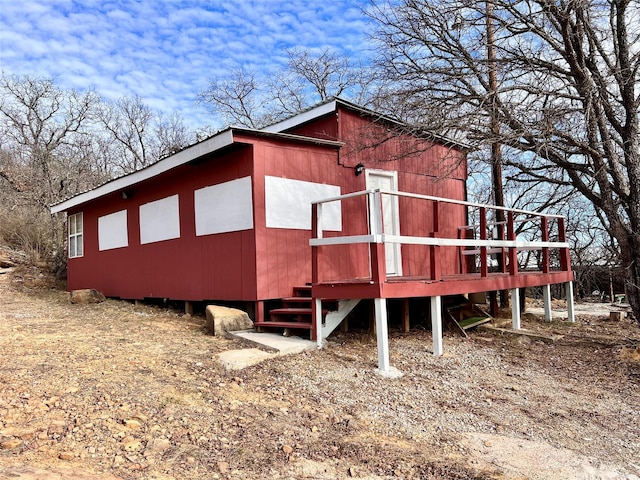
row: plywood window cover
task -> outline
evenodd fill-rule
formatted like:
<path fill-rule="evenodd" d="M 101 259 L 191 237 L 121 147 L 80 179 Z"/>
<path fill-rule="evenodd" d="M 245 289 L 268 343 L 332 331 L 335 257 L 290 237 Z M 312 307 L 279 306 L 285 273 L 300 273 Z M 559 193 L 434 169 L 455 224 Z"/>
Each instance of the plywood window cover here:
<path fill-rule="evenodd" d="M 99 250 L 102 251 L 119 248 L 128 247 L 128 237 L 127 214 L 127 209 L 98 217 L 98 240 Z"/>
<path fill-rule="evenodd" d="M 271 228 L 288 229 L 311 230 L 311 203 L 316 201 L 339 196 L 341 195 L 340 186 L 269 176 L 265 176 L 265 185 L 266 227 Z M 327 231 L 342 231 L 341 205 L 340 201 L 323 204 L 323 229 Z"/>
<path fill-rule="evenodd" d="M 140 244 L 146 244 L 180 238 L 180 225 L 179 194 L 174 195 L 144 204 L 139 206 L 140 230 Z"/>
<path fill-rule="evenodd" d="M 194 199 L 196 236 L 200 236 L 246 230 L 252 229 L 254 225 L 253 218 L 253 201 L 251 176 L 241 178 L 202 188 L 194 191 Z"/>

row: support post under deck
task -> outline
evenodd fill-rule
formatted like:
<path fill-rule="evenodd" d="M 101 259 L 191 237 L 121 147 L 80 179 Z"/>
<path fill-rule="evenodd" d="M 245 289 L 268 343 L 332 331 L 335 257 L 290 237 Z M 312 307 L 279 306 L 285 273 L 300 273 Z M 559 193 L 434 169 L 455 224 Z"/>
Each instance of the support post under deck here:
<path fill-rule="evenodd" d="M 570 322 L 575 322 L 574 300 L 573 287 L 573 282 L 570 281 L 565 283 L 566 296 L 567 310 L 568 316 L 567 320 Z"/>
<path fill-rule="evenodd" d="M 543 294 L 544 306 L 545 322 L 552 322 L 551 296 L 550 285 L 548 284 L 542 286 Z"/>
<path fill-rule="evenodd" d="M 438 356 L 443 354 L 442 320 L 441 297 L 439 296 L 433 296 L 431 299 L 431 321 L 432 327 L 433 349 L 433 354 Z"/>
<path fill-rule="evenodd" d="M 313 300 L 313 306 L 312 317 L 315 330 L 316 343 L 319 348 L 322 348 L 323 344 L 322 325 L 322 301 L 319 297 Z"/>
<path fill-rule="evenodd" d="M 408 333 L 410 330 L 410 322 L 409 303 L 409 299 L 403 299 L 402 302 L 401 312 L 402 328 L 402 333 Z"/>
<path fill-rule="evenodd" d="M 388 331 L 387 324 L 387 312 L 386 299 L 382 298 L 374 298 L 377 340 L 378 354 L 378 369 L 382 372 L 387 372 L 390 370 L 389 359 Z"/>
<path fill-rule="evenodd" d="M 521 313 L 520 309 L 519 288 L 512 288 L 511 291 L 512 320 L 512 330 L 520 330 L 521 326 Z"/>

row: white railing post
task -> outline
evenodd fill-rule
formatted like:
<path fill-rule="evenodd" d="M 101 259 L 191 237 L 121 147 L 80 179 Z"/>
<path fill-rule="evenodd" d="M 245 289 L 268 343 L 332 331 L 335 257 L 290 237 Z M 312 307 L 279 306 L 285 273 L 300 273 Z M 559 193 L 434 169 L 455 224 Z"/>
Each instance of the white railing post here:
<path fill-rule="evenodd" d="M 381 214 L 381 194 L 380 190 L 377 190 L 372 193 L 372 204 L 370 222 L 371 223 L 370 227 L 372 235 L 379 235 L 383 233 L 383 228 Z"/>
<path fill-rule="evenodd" d="M 324 204 L 320 202 L 321 203 L 317 203 L 317 227 L 316 238 L 320 238 L 319 239 L 323 238 L 322 216 L 323 212 L 323 206 Z"/>

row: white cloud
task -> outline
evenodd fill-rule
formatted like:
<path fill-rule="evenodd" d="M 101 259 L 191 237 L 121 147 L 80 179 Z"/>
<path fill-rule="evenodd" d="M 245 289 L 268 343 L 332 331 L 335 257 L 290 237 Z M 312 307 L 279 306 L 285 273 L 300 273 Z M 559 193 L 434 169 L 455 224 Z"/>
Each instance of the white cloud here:
<path fill-rule="evenodd" d="M 44 0 L 0 1 L 0 68 L 7 74 L 47 76 L 54 78 L 62 88 L 95 89 L 99 95 L 112 99 L 127 95 L 138 95 L 148 104 L 166 114 L 176 110 L 198 127 L 211 122 L 211 118 L 195 105 L 196 93 L 208 84 L 208 79 L 234 68 L 243 67 L 263 72 L 273 72 L 286 61 L 285 49 L 298 47 L 320 50 L 330 45 L 354 57 L 365 55 L 367 21 L 359 11 L 368 4 L 368 0 L 334 0 L 330 2 L 242 0 L 224 3 L 193 0 L 160 1 L 154 0 L 118 0 L 107 2 L 100 0 L 57 1 Z"/>

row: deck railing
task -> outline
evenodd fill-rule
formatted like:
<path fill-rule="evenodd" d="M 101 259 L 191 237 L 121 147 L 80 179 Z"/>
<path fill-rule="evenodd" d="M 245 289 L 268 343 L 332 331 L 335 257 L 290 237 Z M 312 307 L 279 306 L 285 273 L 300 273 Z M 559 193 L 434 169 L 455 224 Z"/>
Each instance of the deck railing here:
<path fill-rule="evenodd" d="M 319 247 L 364 244 L 369 244 L 369 281 L 374 282 L 383 282 L 387 279 L 385 245 L 423 245 L 429 249 L 429 270 L 418 274 L 435 282 L 442 278 L 442 270 L 440 248 L 445 247 L 457 247 L 460 261 L 460 274 L 475 273 L 485 278 L 494 272 L 518 276 L 520 269 L 535 270 L 547 273 L 553 270 L 570 271 L 569 245 L 566 240 L 565 220 L 562 216 L 410 193 L 376 189 L 352 193 L 322 200 L 312 204 L 312 236 L 310 243 L 312 248 L 313 284 L 321 282 L 319 263 L 320 259 Z M 361 232 L 333 233 L 327 238 L 323 226 L 323 211 L 329 203 L 340 202 L 341 212 L 344 202 L 359 198 L 364 199 L 357 208 L 362 209 L 361 214 L 368 218 L 366 231 Z M 431 216 L 430 231 L 417 235 L 402 235 L 403 221 L 398 204 L 405 199 L 420 203 L 419 211 Z M 456 207 L 464 210 L 462 214 L 467 220 L 474 219 L 472 223 L 458 226 L 456 234 L 452 234 L 450 226 L 448 232 L 441 231 L 442 216 Z M 396 232 L 385 231 L 384 210 L 398 216 L 400 230 Z M 499 221 L 498 211 L 502 211 L 505 221 Z"/>

